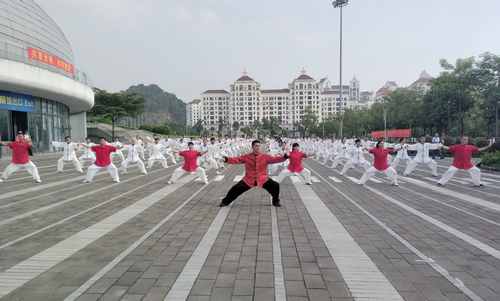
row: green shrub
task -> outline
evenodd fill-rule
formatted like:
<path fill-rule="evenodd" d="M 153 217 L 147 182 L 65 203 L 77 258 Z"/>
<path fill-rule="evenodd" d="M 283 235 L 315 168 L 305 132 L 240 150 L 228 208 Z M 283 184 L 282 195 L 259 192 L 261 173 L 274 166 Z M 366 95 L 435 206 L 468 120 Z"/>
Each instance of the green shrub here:
<path fill-rule="evenodd" d="M 500 151 L 496 151 L 491 153 L 485 152 L 482 157 L 482 164 L 488 166 L 498 168 L 500 168 Z"/>
<path fill-rule="evenodd" d="M 152 131 L 153 132 L 164 135 L 172 135 L 172 129 L 168 126 L 164 125 L 160 125 L 153 128 Z"/>
<path fill-rule="evenodd" d="M 148 131 L 153 132 L 154 126 L 149 124 L 142 124 L 139 128 L 140 130 L 144 130 Z"/>
<path fill-rule="evenodd" d="M 476 145 L 475 146 L 479 148 L 482 148 L 489 145 L 490 141 L 487 139 L 481 139 L 476 141 Z"/>
<path fill-rule="evenodd" d="M 96 123 L 103 123 L 111 125 L 112 123 L 113 122 L 109 119 L 101 117 L 95 117 L 91 118 L 87 118 L 87 122 Z"/>
<path fill-rule="evenodd" d="M 447 146 L 451 146 L 455 144 L 456 144 L 455 138 L 454 138 L 450 136 L 446 136 L 444 139 L 444 145 Z"/>

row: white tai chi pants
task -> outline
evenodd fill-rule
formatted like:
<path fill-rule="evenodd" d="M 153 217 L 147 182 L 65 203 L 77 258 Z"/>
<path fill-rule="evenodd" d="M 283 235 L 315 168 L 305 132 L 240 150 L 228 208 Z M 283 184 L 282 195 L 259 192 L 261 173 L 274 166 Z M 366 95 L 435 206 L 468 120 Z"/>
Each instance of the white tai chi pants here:
<path fill-rule="evenodd" d="M 392 163 L 393 159 L 391 154 L 387 154 L 387 163 L 390 165 Z"/>
<path fill-rule="evenodd" d="M 407 167 L 404 172 L 406 175 L 410 175 L 410 174 L 419 163 L 417 162 L 413 160 L 411 160 L 407 165 Z M 437 164 L 434 160 L 430 160 L 430 161 L 428 164 L 429 168 L 431 169 L 431 173 L 433 176 L 437 176 Z M 426 164 L 424 163 L 420 163 L 421 164 Z"/>
<path fill-rule="evenodd" d="M 120 151 L 115 151 L 117 152 L 112 152 L 110 155 L 110 159 L 112 163 L 114 157 L 117 156 L 119 157 L 121 161 L 124 161 L 125 159 L 123 153 Z"/>
<path fill-rule="evenodd" d="M 165 157 L 170 159 L 174 165 L 177 164 L 177 163 L 172 153 L 171 153 L 167 151 L 168 152 L 163 153 L 163 154 Z"/>
<path fill-rule="evenodd" d="M 148 164 L 147 168 L 150 169 L 156 161 L 160 162 L 160 163 L 164 168 L 168 168 L 167 162 L 165 158 L 153 159 L 155 158 L 150 157 L 148 160 Z"/>
<path fill-rule="evenodd" d="M 342 162 L 339 161 L 344 160 L 349 160 L 349 158 L 339 158 L 339 156 L 336 156 L 333 161 L 332 166 L 331 164 L 331 168 L 336 168 L 339 162 L 341 163 L 342 166 Z"/>
<path fill-rule="evenodd" d="M 219 167 L 219 165 L 212 157 L 208 157 L 208 162 L 206 161 L 202 161 L 199 159 L 198 158 L 197 162 L 198 160 L 197 165 L 200 166 L 203 164 L 207 163 L 207 165 L 211 165 L 213 169 L 214 168 L 217 171 Z"/>
<path fill-rule="evenodd" d="M 286 168 L 282 171 L 281 171 L 276 180 L 276 182 L 280 183 L 285 177 L 289 176 L 294 173 L 292 172 Z M 311 171 L 305 168 L 299 173 L 302 177 L 304 177 L 306 183 L 311 183 Z"/>
<path fill-rule="evenodd" d="M 377 169 L 373 166 L 371 166 L 363 175 L 359 182 L 359 183 L 363 184 L 371 177 L 377 172 L 380 171 L 386 174 L 387 177 L 391 180 L 392 184 L 397 184 L 397 172 L 391 167 L 386 168 L 388 169 L 383 170 L 379 170 Z"/>
<path fill-rule="evenodd" d="M 410 158 L 404 159 L 399 159 L 397 158 L 393 160 L 392 164 L 390 164 L 391 167 L 395 169 L 398 165 L 400 161 L 405 161 L 407 168 L 408 166 L 408 165 L 411 160 Z"/>
<path fill-rule="evenodd" d="M 464 170 L 468 171 L 473 181 L 474 186 L 479 186 L 481 183 L 481 170 L 474 166 L 470 168 Z M 439 183 L 443 185 L 447 183 L 455 174 L 457 172 L 462 169 L 459 169 L 453 166 L 449 166 L 451 167 L 444 173 L 442 177 L 438 182 Z"/>
<path fill-rule="evenodd" d="M 346 173 L 347 170 L 355 165 L 352 161 L 348 161 L 344 166 L 341 172 L 342 175 Z M 358 165 L 362 165 L 366 172 L 371 166 L 371 164 L 367 161 L 366 161 L 362 164 L 355 164 Z"/>
<path fill-rule="evenodd" d="M 179 178 L 181 176 L 185 173 L 187 172 L 182 167 L 178 167 L 180 168 L 175 169 L 169 182 L 170 183 L 175 183 Z M 202 168 L 199 167 L 195 169 L 194 172 L 196 172 L 201 181 L 202 182 L 206 182 L 207 180 L 205 172 Z"/>
<path fill-rule="evenodd" d="M 80 172 L 82 171 L 82 168 L 77 158 L 75 156 L 72 160 L 68 161 L 66 161 L 61 158 L 57 161 L 57 170 L 58 172 L 62 172 L 64 167 L 64 162 L 70 162 L 72 161 L 77 171 Z"/>
<path fill-rule="evenodd" d="M 139 160 L 135 162 L 127 162 L 125 159 L 121 164 L 122 172 L 125 173 L 126 173 L 126 169 L 129 164 L 137 164 L 137 165 L 139 169 L 143 174 L 147 174 L 147 170 L 146 172 L 144 164 L 141 160 Z"/>
<path fill-rule="evenodd" d="M 141 148 L 139 150 L 139 157 L 143 160 L 145 160 L 144 154 L 144 150 L 145 149 Z"/>
<path fill-rule="evenodd" d="M 91 156 L 91 158 L 89 159 L 84 158 L 83 154 L 82 156 L 81 156 L 78 158 L 80 166 L 81 166 L 82 169 L 84 165 L 84 160 L 91 160 L 92 164 L 95 163 L 96 159 L 96 157 L 95 156 Z"/>
<path fill-rule="evenodd" d="M 330 155 L 326 155 L 324 156 L 323 165 L 325 165 L 327 163 L 328 159 L 333 157 L 335 156 Z"/>
<path fill-rule="evenodd" d="M 112 177 L 115 182 L 119 182 L 118 170 L 116 166 L 112 163 L 110 165 L 103 167 L 92 164 L 87 170 L 86 178 L 85 181 L 92 182 L 92 180 L 95 174 L 102 168 L 106 168 Z"/>
<path fill-rule="evenodd" d="M 37 168 L 36 167 L 30 160 L 28 163 L 22 164 L 16 164 L 12 163 L 9 165 L 7 167 L 2 174 L 2 177 L 5 181 L 9 178 L 12 173 L 22 168 L 24 168 L 32 175 L 34 180 L 40 180 L 40 179 Z"/>

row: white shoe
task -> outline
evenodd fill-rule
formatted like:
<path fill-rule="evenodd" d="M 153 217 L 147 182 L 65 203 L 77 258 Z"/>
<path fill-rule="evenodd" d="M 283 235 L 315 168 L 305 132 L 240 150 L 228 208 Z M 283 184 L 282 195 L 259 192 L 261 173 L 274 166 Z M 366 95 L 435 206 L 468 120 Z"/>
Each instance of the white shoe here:
<path fill-rule="evenodd" d="M 85 180 L 82 182 L 87 183 L 91 183 L 89 181 Z"/>
<path fill-rule="evenodd" d="M 393 186 L 399 186 L 399 184 L 397 183 L 392 183 Z"/>
<path fill-rule="evenodd" d="M 221 173 L 217 170 L 216 173 L 218 175 Z"/>
<path fill-rule="evenodd" d="M 342 176 L 345 174 L 341 173 L 339 174 Z"/>
<path fill-rule="evenodd" d="M 205 181 L 204 183 L 205 185 L 208 184 L 208 181 Z"/>
<path fill-rule="evenodd" d="M 129 172 L 124 171 L 119 174 L 127 174 Z"/>
<path fill-rule="evenodd" d="M 438 177 L 438 175 L 437 174 L 433 174 L 430 176 L 434 177 Z"/>
<path fill-rule="evenodd" d="M 358 182 L 357 185 L 359 186 L 364 185 L 362 183 Z"/>
<path fill-rule="evenodd" d="M 37 183 L 41 183 L 41 180 L 39 179 L 34 181 Z"/>
<path fill-rule="evenodd" d="M 312 185 L 312 183 L 306 183 L 306 185 Z"/>
<path fill-rule="evenodd" d="M 0 183 L 2 183 L 6 181 L 4 179 L 0 179 Z"/>
<path fill-rule="evenodd" d="M 120 183 L 120 180 L 115 180 L 117 181 L 113 181 L 116 183 Z"/>
<path fill-rule="evenodd" d="M 170 185 L 172 184 L 174 184 L 170 181 L 166 183 Z"/>
<path fill-rule="evenodd" d="M 405 173 L 404 172 L 403 176 L 406 177 L 409 175 Z"/>
<path fill-rule="evenodd" d="M 82 173 L 83 173 L 83 170 L 81 170 L 77 172 Z"/>

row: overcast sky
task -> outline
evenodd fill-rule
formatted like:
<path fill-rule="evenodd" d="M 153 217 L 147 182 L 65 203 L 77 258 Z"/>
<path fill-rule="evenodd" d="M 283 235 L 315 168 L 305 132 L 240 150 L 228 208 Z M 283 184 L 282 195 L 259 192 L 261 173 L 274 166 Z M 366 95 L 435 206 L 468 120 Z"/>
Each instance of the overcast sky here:
<path fill-rule="evenodd" d="M 247 70 L 249 76 L 262 84 L 262 89 L 284 89 L 305 68 L 308 75 L 318 80 L 326 75 L 336 85 L 339 79 L 339 9 L 334 9 L 330 0 L 72 0 L 35 0 L 58 24 L 68 39 L 75 55 L 76 68 L 85 71 L 93 80 L 94 86 L 113 92 L 138 84 L 155 84 L 189 103 L 207 89 L 229 89 L 229 85 L 242 75 L 243 68 Z M 347 84 L 355 76 L 360 81 L 361 91 L 376 91 L 389 80 L 395 80 L 399 86 L 409 86 L 424 69 L 432 76 L 437 76 L 442 71 L 438 61 L 444 57 L 453 63 L 457 58 L 476 57 L 487 51 L 500 55 L 500 0 L 351 0 L 343 10 L 343 83 Z"/>

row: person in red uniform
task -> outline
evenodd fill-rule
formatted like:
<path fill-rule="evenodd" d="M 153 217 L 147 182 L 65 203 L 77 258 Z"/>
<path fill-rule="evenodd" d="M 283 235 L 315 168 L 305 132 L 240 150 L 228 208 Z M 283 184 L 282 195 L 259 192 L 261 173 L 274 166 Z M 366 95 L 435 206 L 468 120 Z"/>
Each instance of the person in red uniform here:
<path fill-rule="evenodd" d="M 304 153 L 299 151 L 299 147 L 300 147 L 298 143 L 294 143 L 292 146 L 292 151 L 289 155 L 289 164 L 287 168 L 280 172 L 276 180 L 279 184 L 285 177 L 289 176 L 293 173 L 300 173 L 304 178 L 307 185 L 311 185 L 311 174 L 310 170 L 306 169 L 307 168 L 302 167 L 302 159 L 316 155 L 316 149 L 313 154 L 308 155 Z"/>
<path fill-rule="evenodd" d="M 174 171 L 170 180 L 167 184 L 173 184 L 178 180 L 180 176 L 187 172 L 195 171 L 198 175 L 200 179 L 204 184 L 208 184 L 208 183 L 204 169 L 200 168 L 197 164 L 197 158 L 209 152 L 208 146 L 205 151 L 201 152 L 195 151 L 193 142 L 188 142 L 188 149 L 190 150 L 184 151 L 172 150 L 169 152 L 177 153 L 181 156 L 183 156 L 185 160 L 184 166 L 178 168 Z"/>
<path fill-rule="evenodd" d="M 462 136 L 460 144 L 448 147 L 446 146 L 441 146 L 441 148 L 447 150 L 451 153 L 455 153 L 453 163 L 447 171 L 438 182 L 437 186 L 442 186 L 446 184 L 454 175 L 454 174 L 460 170 L 467 170 L 472 178 L 474 186 L 479 187 L 485 186 L 481 182 L 481 171 L 471 163 L 472 154 L 487 150 L 492 144 L 491 139 L 489 145 L 482 148 L 478 148 L 471 145 L 467 145 L 469 138 L 466 136 Z"/>
<path fill-rule="evenodd" d="M 5 170 L 2 174 L 2 179 L 0 179 L 0 182 L 5 182 L 10 176 L 14 172 L 20 169 L 20 168 L 24 168 L 32 175 L 35 182 L 40 183 L 41 181 L 36 166 L 29 160 L 28 150 L 33 148 L 33 145 L 31 141 L 28 142 L 24 141 L 24 135 L 20 131 L 15 142 L 8 143 L 0 142 L 0 145 L 7 146 L 13 150 L 12 162 Z"/>
<path fill-rule="evenodd" d="M 384 149 L 385 142 L 383 140 L 379 140 L 377 144 L 375 149 L 362 148 L 368 151 L 374 155 L 374 161 L 373 166 L 366 170 L 366 171 L 363 175 L 357 185 L 362 185 L 372 176 L 378 171 L 385 173 L 387 177 L 391 180 L 393 186 L 399 186 L 397 182 L 397 172 L 393 168 L 388 165 L 387 160 L 387 155 L 392 153 L 395 150 L 391 149 Z"/>
<path fill-rule="evenodd" d="M 230 189 L 225 197 L 220 204 L 220 208 L 226 206 L 233 202 L 237 197 L 256 185 L 257 186 L 266 190 L 272 195 L 272 204 L 277 207 L 281 207 L 279 196 L 279 183 L 268 178 L 267 175 L 267 165 L 282 162 L 289 158 L 290 150 L 287 148 L 284 156 L 275 157 L 268 154 L 264 154 L 260 152 L 261 143 L 257 140 L 252 141 L 252 148 L 253 152 L 239 157 L 223 157 L 220 162 L 226 162 L 230 164 L 245 164 L 245 177 Z"/>
<path fill-rule="evenodd" d="M 99 146 L 92 146 L 80 143 L 82 142 L 78 140 L 78 145 L 87 148 L 91 148 L 92 151 L 96 152 L 96 160 L 87 170 L 86 179 L 82 182 L 88 183 L 92 182 L 94 175 L 102 168 L 106 168 L 112 177 L 114 181 L 118 183 L 120 182 L 118 174 L 118 170 L 116 166 L 111 162 L 110 158 L 110 154 L 118 149 L 122 149 L 125 144 L 125 141 L 122 146 L 114 147 L 110 145 L 106 145 L 106 140 L 103 136 L 99 140 Z"/>

